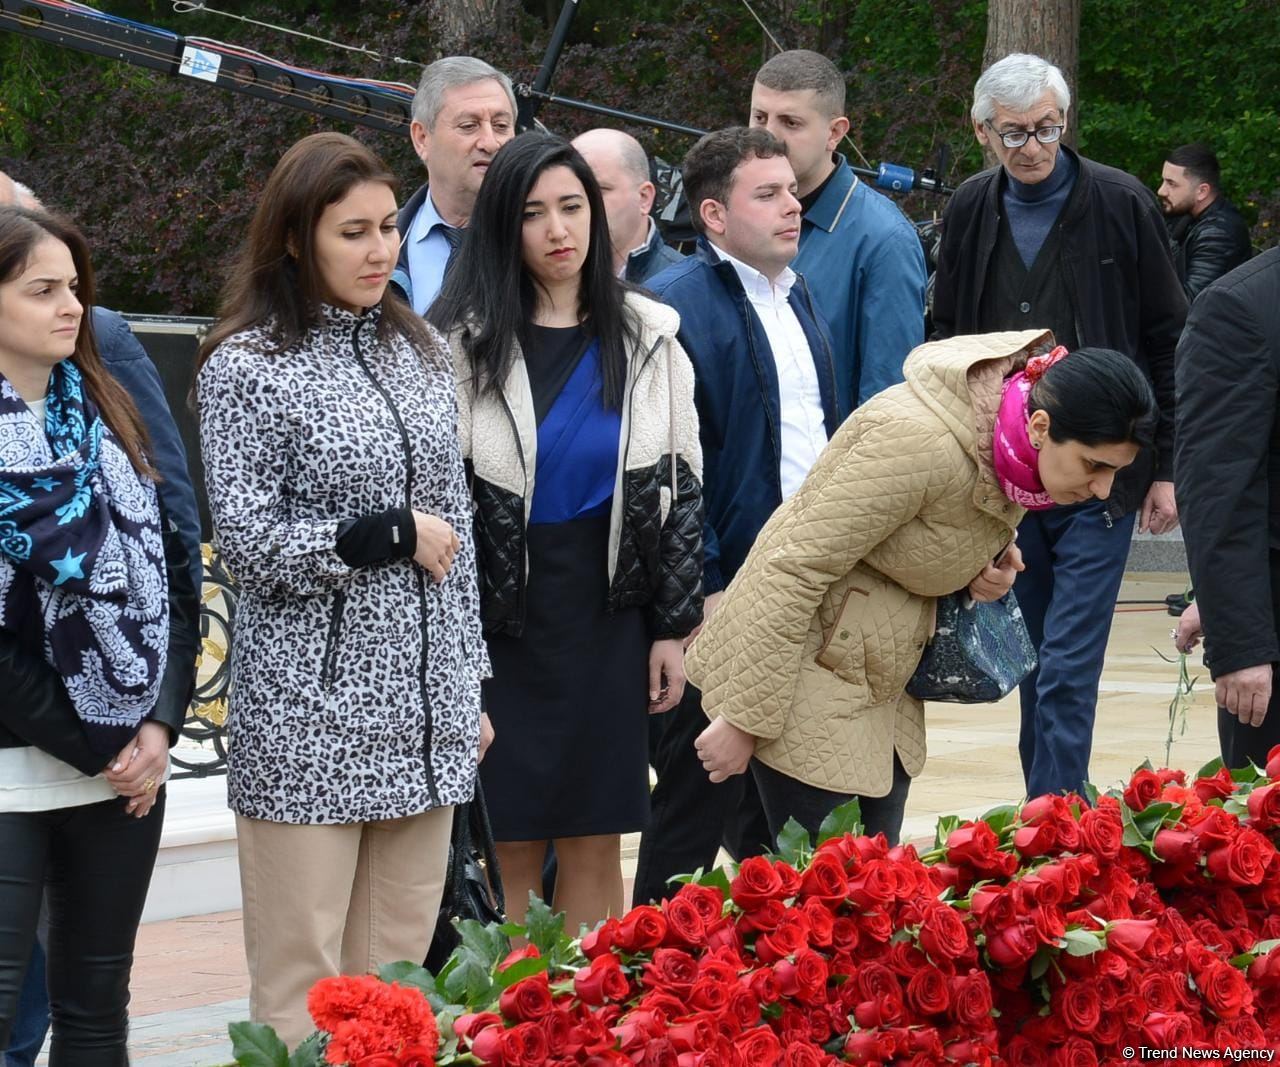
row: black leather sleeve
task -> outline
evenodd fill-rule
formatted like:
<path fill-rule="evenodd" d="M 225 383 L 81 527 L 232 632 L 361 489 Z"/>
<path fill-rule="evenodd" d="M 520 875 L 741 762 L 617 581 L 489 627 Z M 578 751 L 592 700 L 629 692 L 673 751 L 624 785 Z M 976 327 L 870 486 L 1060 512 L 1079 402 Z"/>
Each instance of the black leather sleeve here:
<path fill-rule="evenodd" d="M 1186 276 L 1183 285 L 1188 300 L 1193 300 L 1204 288 L 1238 264 L 1237 244 L 1234 236 L 1227 228 L 1223 220 L 1211 217 L 1190 231 L 1185 252 L 1186 260 Z"/>
<path fill-rule="evenodd" d="M 170 746 L 176 742 L 187 712 L 195 686 L 196 660 L 200 645 L 199 620 L 199 593 L 193 586 L 188 551 L 181 533 L 165 516 L 162 509 L 161 517 L 169 588 L 170 626 L 166 665 L 156 706 L 148 718 L 162 723 L 170 729 Z"/>
<path fill-rule="evenodd" d="M 658 571 L 654 579 L 653 595 L 648 609 L 650 634 L 654 640 L 685 637 L 695 629 L 702 620 L 703 608 L 703 502 L 700 482 L 682 456 L 676 460 L 677 493 L 660 532 Z M 670 455 L 666 455 L 658 463 L 659 485 L 669 487 L 671 483 Z"/>
<path fill-rule="evenodd" d="M 90 747 L 62 680 L 58 673 L 38 655 L 25 648 L 12 633 L 0 629 L 0 683 L 5 697 L 0 700 L 0 747 L 34 746 L 89 776 L 97 775 L 105 768 L 108 758 Z"/>

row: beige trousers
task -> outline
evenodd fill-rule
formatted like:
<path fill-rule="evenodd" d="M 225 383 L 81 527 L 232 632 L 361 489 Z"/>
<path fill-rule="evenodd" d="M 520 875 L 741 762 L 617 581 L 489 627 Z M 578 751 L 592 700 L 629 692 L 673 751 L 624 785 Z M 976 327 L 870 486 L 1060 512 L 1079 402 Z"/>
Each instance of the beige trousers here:
<path fill-rule="evenodd" d="M 294 825 L 236 817 L 245 945 L 250 981 L 251 1020 L 270 1025 L 291 1048 L 314 1030 L 306 1005 L 307 992 L 318 979 L 339 974 L 365 974 L 399 959 L 421 963 L 431 942 L 441 900 L 448 858 L 453 808 L 447 806 L 402 819 L 345 825 Z"/>

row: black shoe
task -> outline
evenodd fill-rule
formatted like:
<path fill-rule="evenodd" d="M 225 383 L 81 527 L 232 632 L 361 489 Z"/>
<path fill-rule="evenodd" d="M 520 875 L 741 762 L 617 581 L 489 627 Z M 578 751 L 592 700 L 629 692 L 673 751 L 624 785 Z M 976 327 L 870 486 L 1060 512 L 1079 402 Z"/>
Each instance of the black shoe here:
<path fill-rule="evenodd" d="M 1190 602 L 1186 594 L 1181 593 L 1166 595 L 1165 602 L 1169 616 L 1180 617 L 1189 606 Z"/>

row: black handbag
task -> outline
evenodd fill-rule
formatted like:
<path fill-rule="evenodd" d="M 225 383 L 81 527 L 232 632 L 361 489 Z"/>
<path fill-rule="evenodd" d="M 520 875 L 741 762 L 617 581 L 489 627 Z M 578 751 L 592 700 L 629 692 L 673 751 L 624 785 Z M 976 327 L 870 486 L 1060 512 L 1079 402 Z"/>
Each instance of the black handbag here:
<path fill-rule="evenodd" d="M 976 603 L 963 591 L 938 598 L 936 629 L 916 670 L 906 686 L 906 692 L 917 699 L 957 703 L 993 702 L 1008 694 L 1036 667 L 1037 656 L 1013 591 L 993 603 Z"/>
<path fill-rule="evenodd" d="M 496 850 L 480 784 L 477 778 L 473 801 L 455 806 L 448 864 L 443 896 L 433 938 L 424 963 L 425 969 L 437 975 L 461 940 L 453 923 L 454 919 L 471 919 L 485 924 L 506 922 L 505 902 Z"/>

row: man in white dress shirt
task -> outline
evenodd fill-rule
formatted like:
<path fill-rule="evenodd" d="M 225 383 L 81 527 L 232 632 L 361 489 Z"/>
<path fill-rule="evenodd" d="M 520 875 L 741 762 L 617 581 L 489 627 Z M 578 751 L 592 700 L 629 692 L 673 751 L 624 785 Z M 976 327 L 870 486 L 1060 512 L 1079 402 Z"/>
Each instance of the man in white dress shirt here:
<path fill-rule="evenodd" d="M 802 211 L 786 145 L 762 128 L 735 127 L 705 135 L 685 157 L 683 175 L 693 223 L 701 234 L 695 254 L 648 280 L 648 288 L 681 313 L 680 341 L 693 363 L 704 461 L 704 589 L 709 616 L 770 515 L 802 482 L 839 422 L 832 340 L 803 279 L 788 267 L 798 251 Z M 653 794 L 651 826 L 642 839 L 634 898 L 637 903 L 662 896 L 669 877 L 713 864 L 721 841 L 740 858 L 761 850 L 769 843 L 750 775 L 710 783 L 694 745 L 733 744 L 728 725 L 708 727 L 697 690 L 689 687 L 650 756 L 660 778 Z"/>

